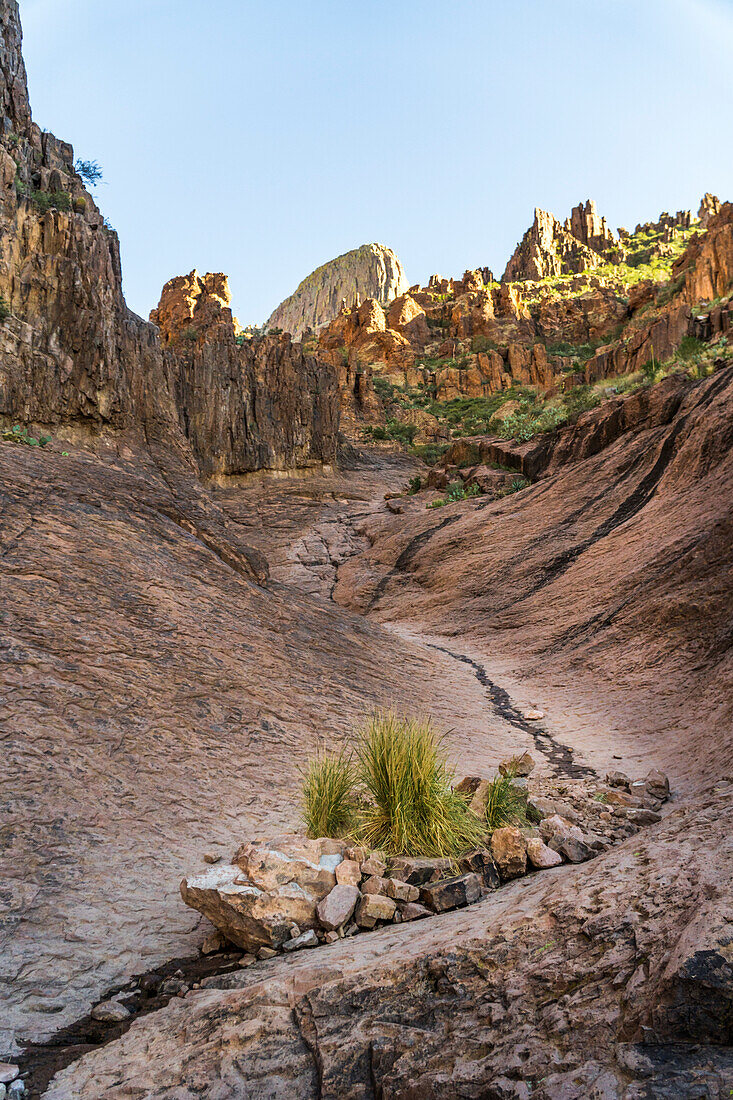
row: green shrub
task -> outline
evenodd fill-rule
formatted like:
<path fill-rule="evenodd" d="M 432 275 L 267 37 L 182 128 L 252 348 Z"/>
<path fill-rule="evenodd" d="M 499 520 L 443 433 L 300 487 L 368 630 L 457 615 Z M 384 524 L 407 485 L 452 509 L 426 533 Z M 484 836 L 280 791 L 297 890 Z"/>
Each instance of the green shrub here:
<path fill-rule="evenodd" d="M 413 445 L 410 448 L 410 453 L 416 457 L 420 458 L 426 465 L 433 466 L 437 464 L 441 458 L 449 448 L 451 444 L 445 443 L 429 443 L 431 444 Z"/>
<path fill-rule="evenodd" d="M 37 446 L 44 447 L 52 441 L 52 437 L 43 435 L 38 438 L 29 435 L 28 429 L 19 425 L 15 425 L 10 429 L 5 429 L 0 431 L 0 437 L 3 441 L 32 446 Z"/>
<path fill-rule="evenodd" d="M 39 212 L 44 213 L 51 209 L 57 209 L 63 211 L 71 211 L 71 197 L 68 192 L 60 191 L 55 191 L 47 192 L 40 190 L 32 190 L 27 194 L 33 204 Z"/>
<path fill-rule="evenodd" d="M 388 854 L 455 857 L 480 844 L 485 837 L 485 825 L 469 810 L 465 801 L 450 789 L 450 775 L 440 741 L 429 721 L 408 719 L 389 712 L 374 712 L 360 731 L 357 745 L 358 775 L 369 800 L 363 811 L 362 837 L 367 844 Z"/>
<path fill-rule="evenodd" d="M 310 838 L 327 837 L 346 837 L 358 826 L 354 794 L 355 780 L 353 761 L 342 752 L 332 756 L 321 751 L 309 764 L 304 774 L 302 786 L 302 814 L 307 834 Z"/>
<path fill-rule="evenodd" d="M 4 324 L 11 314 L 10 308 L 4 296 L 0 296 L 0 324 Z"/>
<path fill-rule="evenodd" d="M 373 387 L 377 395 L 383 402 L 388 403 L 393 400 L 396 386 L 389 379 L 382 376 L 373 376 Z"/>
<path fill-rule="evenodd" d="M 421 490 L 422 486 L 422 480 L 418 474 L 409 480 L 408 489 L 408 493 L 412 495 L 416 494 Z"/>
<path fill-rule="evenodd" d="M 504 775 L 499 775 L 490 783 L 486 811 L 486 823 L 490 831 L 502 827 L 513 825 L 524 826 L 527 822 L 526 794 L 513 784 L 514 774 L 511 770 Z"/>

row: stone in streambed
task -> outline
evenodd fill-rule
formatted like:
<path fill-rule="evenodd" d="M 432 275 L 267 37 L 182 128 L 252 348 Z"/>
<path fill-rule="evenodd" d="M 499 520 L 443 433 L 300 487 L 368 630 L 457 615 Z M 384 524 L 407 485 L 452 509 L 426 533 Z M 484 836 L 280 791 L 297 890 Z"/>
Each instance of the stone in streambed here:
<path fill-rule="evenodd" d="M 507 881 L 525 874 L 527 862 L 527 842 L 519 829 L 511 826 L 494 829 L 491 839 L 491 853 L 502 880 Z"/>
<path fill-rule="evenodd" d="M 420 902 L 434 913 L 440 913 L 468 905 L 480 899 L 482 893 L 480 880 L 477 874 L 471 872 L 467 874 L 425 885 L 420 889 Z"/>
<path fill-rule="evenodd" d="M 406 883 L 394 878 L 391 878 L 386 881 L 386 894 L 398 902 L 417 902 L 419 895 L 419 890 L 416 886 Z"/>
<path fill-rule="evenodd" d="M 310 929 L 293 939 L 286 941 L 283 945 L 284 952 L 292 952 L 304 948 L 310 948 L 319 946 L 319 940 L 314 930 Z"/>
<path fill-rule="evenodd" d="M 416 902 L 412 902 L 401 905 L 399 910 L 401 914 L 403 922 L 407 922 L 428 917 L 432 915 L 431 911 L 423 905 Z"/>
<path fill-rule="evenodd" d="M 478 875 L 485 889 L 497 889 L 500 885 L 500 879 L 497 868 L 489 850 L 485 848 L 477 848 L 463 855 L 458 861 L 459 870 L 463 873 L 473 872 Z"/>
<path fill-rule="evenodd" d="M 527 840 L 527 854 L 530 864 L 537 869 L 548 869 L 563 863 L 562 856 L 544 843 L 541 838 L 531 838 Z"/>
<path fill-rule="evenodd" d="M 450 875 L 452 869 L 452 865 L 449 859 L 437 857 L 406 857 L 400 856 L 390 858 L 390 872 L 393 877 L 408 884 L 420 886 Z"/>
<path fill-rule="evenodd" d="M 91 1012 L 91 1017 L 97 1021 L 107 1023 L 119 1023 L 129 1019 L 131 1014 L 127 1008 L 119 1002 L 111 1000 L 95 1005 Z"/>
<path fill-rule="evenodd" d="M 392 921 L 396 908 L 396 901 L 380 894 L 363 894 L 357 906 L 355 917 L 359 927 L 373 929 L 378 921 Z"/>
<path fill-rule="evenodd" d="M 318 904 L 317 909 L 318 918 L 322 926 L 329 931 L 333 931 L 346 924 L 353 912 L 360 897 L 360 893 L 357 887 L 352 885 L 337 884 L 325 898 Z"/>
<path fill-rule="evenodd" d="M 0 1083 L 4 1084 L 8 1084 L 15 1080 L 18 1076 L 20 1071 L 18 1066 L 14 1064 L 5 1062 L 0 1062 Z"/>
<path fill-rule="evenodd" d="M 344 859 L 336 868 L 335 872 L 337 884 L 342 885 L 354 886 L 359 887 L 361 880 L 361 871 L 360 862 L 349 859 Z"/>

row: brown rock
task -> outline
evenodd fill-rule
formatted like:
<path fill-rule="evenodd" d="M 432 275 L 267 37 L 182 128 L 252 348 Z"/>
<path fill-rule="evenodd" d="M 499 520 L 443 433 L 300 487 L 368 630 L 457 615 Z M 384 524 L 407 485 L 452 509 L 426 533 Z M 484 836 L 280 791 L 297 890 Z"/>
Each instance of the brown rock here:
<path fill-rule="evenodd" d="M 360 862 L 347 858 L 337 865 L 335 872 L 336 882 L 341 885 L 346 885 L 358 887 L 361 882 L 361 871 Z"/>
<path fill-rule="evenodd" d="M 357 923 L 360 927 L 370 929 L 375 927 L 377 921 L 391 921 L 396 909 L 396 902 L 392 899 L 383 895 L 369 893 L 362 896 L 356 908 L 355 918 Z"/>
<path fill-rule="evenodd" d="M 387 881 L 385 878 L 373 875 L 363 882 L 361 888 L 363 894 L 387 894 Z"/>
<path fill-rule="evenodd" d="M 500 877 L 505 881 L 521 876 L 526 872 L 527 856 L 527 842 L 518 828 L 509 826 L 494 830 L 491 837 L 491 849 L 492 857 L 498 869 Z"/>
<path fill-rule="evenodd" d="M 372 853 L 369 858 L 362 862 L 361 867 L 361 872 L 363 876 L 382 878 L 386 869 L 386 862 L 382 859 L 376 853 Z"/>
<path fill-rule="evenodd" d="M 479 877 L 474 873 L 468 873 L 462 875 L 428 884 L 420 888 L 420 903 L 433 912 L 438 913 L 447 911 L 468 905 L 480 899 L 482 891 Z"/>
<path fill-rule="evenodd" d="M 402 921 L 407 922 L 424 918 L 432 915 L 430 910 L 423 905 L 415 902 L 410 902 L 400 906 L 399 912 L 401 913 Z"/>
<path fill-rule="evenodd" d="M 353 912 L 360 897 L 360 893 L 357 887 L 353 885 L 337 885 L 318 903 L 317 912 L 319 923 L 328 931 L 332 931 L 346 924 Z"/>
<path fill-rule="evenodd" d="M 530 864 L 537 869 L 546 869 L 562 864 L 562 858 L 560 854 L 547 846 L 540 838 L 529 838 L 527 841 L 527 854 Z"/>
<path fill-rule="evenodd" d="M 417 902 L 419 897 L 419 891 L 418 887 L 398 880 L 393 878 L 389 878 L 386 883 L 386 894 L 398 902 Z"/>
<path fill-rule="evenodd" d="M 401 856 L 390 858 L 390 871 L 393 877 L 412 885 L 420 886 L 450 875 L 452 864 L 449 859 L 438 857 L 405 857 Z"/>

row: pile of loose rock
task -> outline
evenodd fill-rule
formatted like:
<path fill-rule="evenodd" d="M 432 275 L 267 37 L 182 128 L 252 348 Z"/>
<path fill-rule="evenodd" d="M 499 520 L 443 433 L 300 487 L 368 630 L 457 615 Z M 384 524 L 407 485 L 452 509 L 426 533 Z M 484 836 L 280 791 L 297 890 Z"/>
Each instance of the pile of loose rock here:
<path fill-rule="evenodd" d="M 531 872 L 588 860 L 642 827 L 659 820 L 659 808 L 669 795 L 669 782 L 660 772 L 650 772 L 646 779 L 634 782 L 616 771 L 602 783 L 596 780 L 529 779 L 515 774 L 510 780 L 524 799 L 529 827 L 510 826 L 494 829 L 485 847 L 474 849 L 458 859 L 389 856 L 330 838 L 309 839 L 298 835 L 286 835 L 264 843 L 244 843 L 230 863 L 217 862 L 202 873 L 181 881 L 182 900 L 209 918 L 218 931 L 205 942 L 203 950 L 211 953 L 233 943 L 245 952 L 244 964 L 344 938 L 386 923 L 410 922 L 471 904 L 507 882 Z M 476 813 L 485 808 L 490 779 L 470 776 L 457 785 Z M 535 764 L 526 753 L 512 768 L 531 773 Z"/>

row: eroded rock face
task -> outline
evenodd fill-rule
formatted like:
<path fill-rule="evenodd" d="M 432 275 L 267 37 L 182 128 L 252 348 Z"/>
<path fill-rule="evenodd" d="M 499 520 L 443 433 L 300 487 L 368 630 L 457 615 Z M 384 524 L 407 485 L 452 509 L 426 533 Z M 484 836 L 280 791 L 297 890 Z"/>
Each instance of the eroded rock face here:
<path fill-rule="evenodd" d="M 600 265 L 603 261 L 601 254 L 594 249 L 594 243 L 604 247 L 613 240 L 604 220 L 598 217 L 594 203 L 590 201 L 584 206 L 575 207 L 571 218 L 563 224 L 552 214 L 539 208 L 535 209 L 533 224 L 526 233 L 508 263 L 503 276 L 505 282 L 542 279 L 549 276 L 577 273 L 590 270 Z"/>
<path fill-rule="evenodd" d="M 393 250 L 379 244 L 367 244 L 344 254 L 318 268 L 303 280 L 294 293 L 277 307 L 268 320 L 266 327 L 271 329 L 276 327 L 292 334 L 294 339 L 300 338 L 307 329 L 317 330 L 338 316 L 343 304 L 352 307 L 367 299 L 375 299 L 384 305 L 408 289 L 408 283 L 401 264 Z"/>

